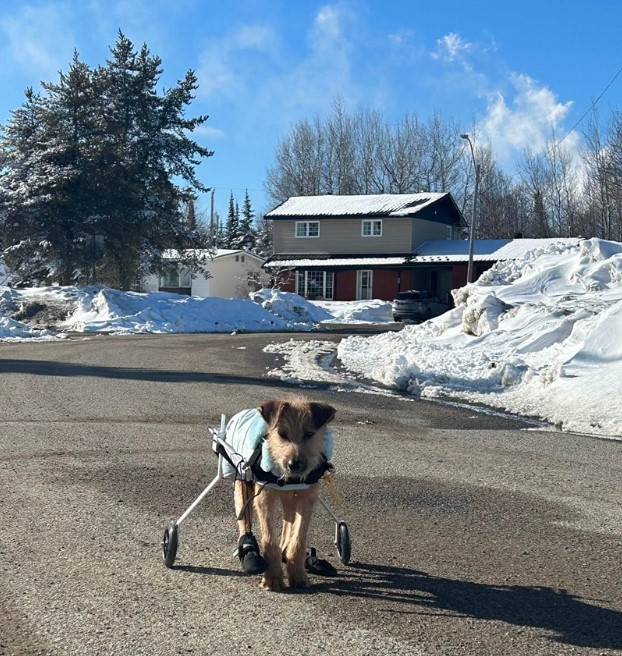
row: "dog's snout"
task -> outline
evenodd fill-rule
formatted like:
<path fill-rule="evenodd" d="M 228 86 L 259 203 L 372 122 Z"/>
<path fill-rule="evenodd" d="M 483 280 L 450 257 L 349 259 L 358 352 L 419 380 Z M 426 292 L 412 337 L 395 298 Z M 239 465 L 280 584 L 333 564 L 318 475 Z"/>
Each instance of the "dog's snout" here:
<path fill-rule="evenodd" d="M 288 462 L 288 467 L 291 471 L 296 473 L 301 472 L 304 468 L 304 463 L 301 461 L 297 459 L 293 459 Z"/>

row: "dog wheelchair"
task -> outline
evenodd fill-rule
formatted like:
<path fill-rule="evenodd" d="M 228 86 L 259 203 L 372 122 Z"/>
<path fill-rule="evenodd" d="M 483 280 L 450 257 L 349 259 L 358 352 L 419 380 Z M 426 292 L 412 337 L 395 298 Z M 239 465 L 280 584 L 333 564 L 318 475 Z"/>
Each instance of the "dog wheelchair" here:
<path fill-rule="evenodd" d="M 261 457 L 261 443 L 256 447 L 251 456 L 246 459 L 236 451 L 226 439 L 226 416 L 221 414 L 221 423 L 219 428 L 209 427 L 212 438 L 212 449 L 218 458 L 218 468 L 216 476 L 177 520 L 171 520 L 165 528 L 161 545 L 163 561 L 166 567 L 172 568 L 176 559 L 179 542 L 179 528 L 182 523 L 220 481 L 230 479 L 237 479 L 260 485 L 262 489 L 266 487 L 283 490 L 307 489 L 308 485 L 304 483 L 279 484 L 275 483 L 265 483 L 256 479 L 254 467 Z M 335 533 L 334 542 L 339 559 L 345 566 L 350 562 L 351 554 L 351 542 L 349 530 L 347 523 L 336 516 L 325 501 L 319 496 L 319 502 L 332 518 L 335 524 Z M 237 518 L 240 519 L 246 509 L 246 504 Z M 311 548 L 311 558 L 315 558 L 315 550 Z M 246 503 L 252 503 L 254 496 Z"/>

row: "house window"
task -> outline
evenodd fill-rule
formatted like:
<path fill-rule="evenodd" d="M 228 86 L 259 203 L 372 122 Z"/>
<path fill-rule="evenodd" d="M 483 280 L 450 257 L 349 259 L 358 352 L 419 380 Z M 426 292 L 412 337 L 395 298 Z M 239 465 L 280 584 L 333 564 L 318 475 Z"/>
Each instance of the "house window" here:
<path fill-rule="evenodd" d="M 188 267 L 181 266 L 176 263 L 171 263 L 161 272 L 159 288 L 191 288 L 191 274 Z"/>
<path fill-rule="evenodd" d="M 298 238 L 319 238 L 320 232 L 319 221 L 297 221 L 295 225 L 295 236 Z"/>
<path fill-rule="evenodd" d="M 357 273 L 357 300 L 371 300 L 372 296 L 372 288 L 373 272 L 370 270 L 359 270 Z"/>
<path fill-rule="evenodd" d="M 366 237 L 367 236 L 378 237 L 382 236 L 382 220 L 362 220 L 362 236 Z"/>
<path fill-rule="evenodd" d="M 296 277 L 296 293 L 306 298 L 317 299 L 332 300 L 334 295 L 334 272 L 330 271 L 312 271 L 298 271 Z"/>

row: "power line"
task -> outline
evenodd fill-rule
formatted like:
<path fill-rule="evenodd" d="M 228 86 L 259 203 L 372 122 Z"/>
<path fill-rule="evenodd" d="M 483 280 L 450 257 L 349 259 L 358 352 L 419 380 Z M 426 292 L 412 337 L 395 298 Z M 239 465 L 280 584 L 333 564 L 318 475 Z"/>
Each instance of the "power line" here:
<path fill-rule="evenodd" d="M 590 106 L 572 127 L 564 135 L 557 144 L 558 147 L 564 140 L 584 119 L 594 108 L 606 92 L 612 85 L 618 77 L 622 72 L 622 68 L 621 66 L 614 76 L 596 99 L 592 103 Z"/>

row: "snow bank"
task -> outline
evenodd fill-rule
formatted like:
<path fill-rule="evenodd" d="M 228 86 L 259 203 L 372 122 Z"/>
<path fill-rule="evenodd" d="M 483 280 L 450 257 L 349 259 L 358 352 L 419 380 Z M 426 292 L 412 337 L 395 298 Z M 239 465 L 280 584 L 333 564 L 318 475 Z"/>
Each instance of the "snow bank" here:
<path fill-rule="evenodd" d="M 368 338 L 352 337 L 341 342 L 337 351 L 341 361 L 349 370 L 425 398 L 456 398 L 546 420 L 566 430 L 622 437 L 622 406 L 615 401 L 622 393 L 622 243 L 590 239 L 573 246 L 555 244 L 530 252 L 519 260 L 497 264 L 476 282 L 455 292 L 456 309 L 423 324 L 410 326 L 401 331 Z"/>
<path fill-rule="evenodd" d="M 356 323 L 386 323 L 392 321 L 391 302 L 374 299 L 346 302 L 324 301 L 313 301 L 312 303 L 326 311 L 330 317 L 328 321 L 332 322 L 349 324 Z"/>
<path fill-rule="evenodd" d="M 122 292 L 105 287 L 93 295 L 86 295 L 79 300 L 78 305 L 72 316 L 59 326 L 65 330 L 89 333 L 96 332 L 112 332 L 118 334 L 141 333 L 205 332 L 264 331 L 288 330 L 289 326 L 285 320 L 269 312 L 257 304 L 245 299 L 201 298 L 161 292 L 143 293 Z"/>
<path fill-rule="evenodd" d="M 306 300 L 297 294 L 289 292 L 284 292 L 278 289 L 263 289 L 250 294 L 251 299 L 262 306 L 261 307 L 292 325 L 303 325 L 308 326 L 332 318 L 328 312 L 320 307 Z"/>

